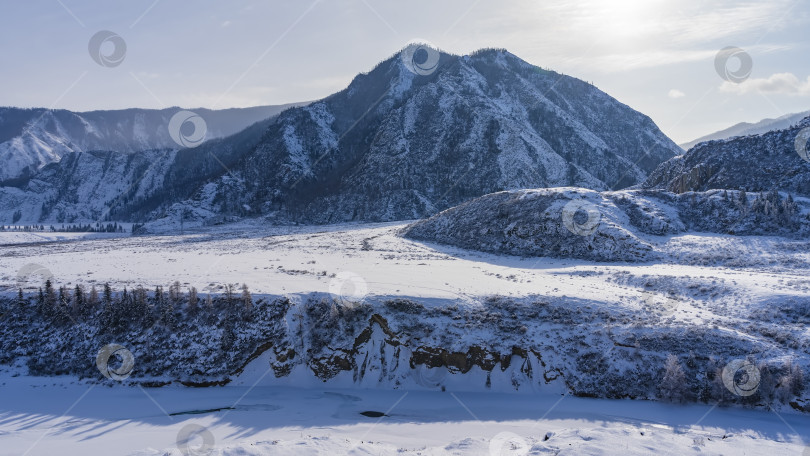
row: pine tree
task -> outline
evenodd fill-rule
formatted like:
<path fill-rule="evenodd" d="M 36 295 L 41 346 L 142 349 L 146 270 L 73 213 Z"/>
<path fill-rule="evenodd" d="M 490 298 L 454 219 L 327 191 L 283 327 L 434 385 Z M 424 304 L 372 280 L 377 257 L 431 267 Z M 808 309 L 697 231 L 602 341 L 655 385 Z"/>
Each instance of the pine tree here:
<path fill-rule="evenodd" d="M 174 303 L 170 300 L 164 303 L 162 308 L 162 312 L 161 321 L 165 328 L 169 329 L 173 329 L 175 325 L 176 321 L 174 310 Z"/>
<path fill-rule="evenodd" d="M 17 305 L 18 315 L 22 316 L 25 315 L 26 301 L 24 297 L 23 292 L 21 288 L 18 289 L 17 301 Z"/>
<path fill-rule="evenodd" d="M 110 286 L 109 283 L 105 283 L 103 291 L 103 304 L 108 305 L 112 304 L 112 291 Z"/>
<path fill-rule="evenodd" d="M 747 192 L 746 194 L 745 190 L 740 190 L 739 194 L 738 195 L 738 202 L 742 210 L 743 210 L 747 209 L 748 201 Z"/>
<path fill-rule="evenodd" d="M 99 297 L 95 284 L 91 285 L 91 290 L 88 299 L 88 303 L 89 307 L 94 311 L 99 302 Z"/>
<path fill-rule="evenodd" d="M 180 294 L 180 285 L 179 281 L 175 281 L 174 283 L 169 286 L 169 297 L 175 304 L 179 300 Z"/>
<path fill-rule="evenodd" d="M 195 315 L 198 310 L 198 298 L 197 289 L 192 286 L 189 291 L 188 296 L 188 310 L 191 315 Z"/>
<path fill-rule="evenodd" d="M 45 284 L 45 303 L 44 308 L 47 315 L 52 315 L 53 310 L 56 308 L 57 302 L 57 298 L 56 293 L 49 278 Z"/>
<path fill-rule="evenodd" d="M 74 289 L 74 291 L 71 308 L 72 314 L 74 318 L 78 317 L 83 310 L 84 306 L 84 294 L 83 290 L 81 286 L 77 284 Z"/>
<path fill-rule="evenodd" d="M 45 294 L 42 288 L 40 286 L 38 294 L 36 305 L 36 310 L 41 317 L 47 314 L 47 303 L 46 299 Z"/>
<path fill-rule="evenodd" d="M 225 288 L 226 300 L 226 301 L 228 305 L 228 309 L 232 309 L 231 308 L 233 297 L 233 286 L 230 284 L 226 284 Z"/>
<path fill-rule="evenodd" d="M 659 386 L 659 397 L 665 401 L 674 402 L 683 402 L 686 398 L 686 378 L 680 363 L 676 355 L 669 354 L 665 363 L 664 370 L 664 376 Z"/>
<path fill-rule="evenodd" d="M 133 292 L 134 298 L 133 296 L 134 305 L 133 303 L 134 312 L 138 315 L 138 319 L 142 320 L 148 317 L 149 313 L 149 309 L 148 296 L 146 290 L 142 286 L 138 286 Z"/>
<path fill-rule="evenodd" d="M 58 305 L 52 310 L 57 323 L 64 324 L 70 320 L 69 314 L 71 307 L 71 296 L 69 290 L 65 286 L 61 286 L 59 289 Z"/>
<path fill-rule="evenodd" d="M 119 308 L 118 313 L 121 317 L 121 324 L 128 325 L 140 318 L 135 309 L 134 302 L 131 295 L 128 291 L 126 287 L 124 287 L 119 298 Z"/>
<path fill-rule="evenodd" d="M 117 332 L 117 316 L 113 301 L 112 291 L 109 284 L 105 283 L 103 290 L 102 307 L 100 318 L 102 329 L 112 332 Z"/>
<path fill-rule="evenodd" d="M 252 296 L 249 290 L 247 285 L 243 282 L 242 289 L 242 299 L 244 306 L 244 312 L 243 316 L 246 321 L 251 318 L 253 310 L 253 303 Z"/>

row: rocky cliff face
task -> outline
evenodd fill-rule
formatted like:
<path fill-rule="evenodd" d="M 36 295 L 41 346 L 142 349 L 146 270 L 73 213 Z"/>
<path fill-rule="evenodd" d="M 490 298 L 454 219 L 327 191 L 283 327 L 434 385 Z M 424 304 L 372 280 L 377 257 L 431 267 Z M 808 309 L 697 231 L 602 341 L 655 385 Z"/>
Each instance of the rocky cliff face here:
<path fill-rule="evenodd" d="M 354 302 L 313 295 L 299 302 L 280 297 L 256 300 L 248 311 L 241 301 L 219 296 L 210 304 L 189 307 L 183 298 L 160 297 L 135 289 L 127 295 L 116 294 L 112 306 L 79 307 L 79 311 L 39 306 L 35 297 L 21 303 L 13 298 L 0 298 L 0 306 L 6 318 L 0 329 L 0 364 L 22 364 L 33 375 L 67 374 L 105 381 L 95 361 L 99 348 L 113 340 L 132 354 L 132 367 L 123 381 L 152 386 L 178 383 L 190 386 L 215 386 L 240 380 L 244 374 L 261 375 L 262 384 L 324 382 L 334 386 L 415 390 L 557 392 L 593 397 L 658 399 L 667 353 L 678 353 L 686 373 L 685 400 L 712 402 L 740 400 L 724 390 L 718 373 L 727 360 L 743 353 L 768 353 L 768 374 L 779 379 L 792 342 L 765 338 L 750 326 L 743 332 L 692 326 L 669 326 L 658 309 L 624 310 L 574 298 L 527 297 L 518 301 L 501 297 L 484 298 L 473 306 L 450 302 L 426 305 L 416 300 L 402 298 L 370 302 Z M 763 389 L 761 395 L 743 399 L 755 405 L 773 400 Z"/>
<path fill-rule="evenodd" d="M 797 194 L 810 195 L 810 161 L 800 156 L 801 144 L 797 147 L 797 137 L 810 126 L 810 116 L 793 127 L 761 134 L 700 143 L 683 155 L 662 163 L 640 187 L 663 189 L 678 193 L 716 189 L 729 189 L 750 191 L 766 191 L 774 189 Z M 807 151 L 806 135 L 803 144 Z"/>

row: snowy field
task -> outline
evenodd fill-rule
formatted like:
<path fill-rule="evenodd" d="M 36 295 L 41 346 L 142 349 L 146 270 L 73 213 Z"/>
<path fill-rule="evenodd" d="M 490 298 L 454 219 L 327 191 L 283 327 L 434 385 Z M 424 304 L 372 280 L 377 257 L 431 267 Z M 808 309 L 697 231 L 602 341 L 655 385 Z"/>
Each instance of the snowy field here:
<path fill-rule="evenodd" d="M 810 417 L 787 408 L 774 411 L 704 405 L 677 405 L 640 401 L 578 398 L 562 394 L 560 387 L 532 393 L 441 391 L 353 387 L 343 383 L 282 386 L 269 382 L 269 370 L 257 358 L 229 386 L 209 388 L 106 386 L 69 377 L 32 378 L 6 366 L 0 375 L 0 455 L 101 454 L 171 455 L 192 454 L 250 455 L 255 454 L 491 454 L 595 454 L 727 454 L 810 455 Z M 396 235 L 405 224 L 347 225 L 327 227 L 268 227 L 252 222 L 161 236 L 95 236 L 90 240 L 60 233 L 0 233 L 0 284 L 7 295 L 21 287 L 32 292 L 45 276 L 64 286 L 112 284 L 113 288 L 166 285 L 176 281 L 204 292 L 221 293 L 225 284 L 247 284 L 256 295 L 304 295 L 316 292 L 343 294 L 370 301 L 393 297 L 411 297 L 425 304 L 454 302 L 461 306 L 478 306 L 481 298 L 492 295 L 570 297 L 597 302 L 606 307 L 640 310 L 673 288 L 680 292 L 669 320 L 683 324 L 736 326 L 741 310 L 766 309 L 775 302 L 810 298 L 810 281 L 806 273 L 810 258 L 806 244 L 769 237 L 730 237 L 692 234 L 654 240 L 671 252 L 669 260 L 655 263 L 610 263 L 497 256 L 411 241 Z M 191 448 L 182 440 L 190 434 Z"/>
<path fill-rule="evenodd" d="M 112 388 L 57 378 L 11 377 L 6 373 L 1 376 L 2 406 L 0 413 L 0 455 L 185 455 L 189 454 L 236 455 L 392 455 L 396 454 L 431 455 L 477 454 L 503 456 L 537 454 L 583 455 L 808 455 L 804 442 L 810 441 L 809 420 L 805 416 L 699 405 L 681 406 L 650 402 L 589 399 L 549 394 L 531 396 L 503 393 L 449 393 L 422 391 L 349 390 L 323 387 L 306 389 L 244 385 L 209 388 Z M 362 412 L 382 412 L 385 416 L 364 416 Z M 259 372 L 245 372 L 255 377 Z"/>
<path fill-rule="evenodd" d="M 357 278 L 343 281 L 349 287 L 363 283 L 362 295 L 367 299 L 390 296 L 451 300 L 469 304 L 475 297 L 498 295 L 517 297 L 536 295 L 568 297 L 598 300 L 606 305 L 643 304 L 655 287 L 627 283 L 665 276 L 667 283 L 654 285 L 664 288 L 692 283 L 723 289 L 724 295 L 710 301 L 753 302 L 776 296 L 810 297 L 810 280 L 805 273 L 810 261 L 808 243 L 770 237 L 727 237 L 716 235 L 686 235 L 656 239 L 671 253 L 671 261 L 651 263 L 605 263 L 545 258 L 524 258 L 488 254 L 403 239 L 396 234 L 406 224 L 344 225 L 324 227 L 265 227 L 253 223 L 204 229 L 173 235 L 137 237 L 95 234 L 93 239 L 74 238 L 63 233 L 0 233 L 0 286 L 13 293 L 20 287 L 31 292 L 41 285 L 40 277 L 25 278 L 26 271 L 51 274 L 57 284 L 71 286 L 110 283 L 114 289 L 143 285 L 147 288 L 176 282 L 214 293 L 222 291 L 223 284 L 247 284 L 254 294 L 288 295 L 318 292 L 335 292 L 335 276 Z M 711 318 L 705 312 L 706 302 L 679 301 L 678 318 Z M 343 289 L 338 292 L 358 294 L 360 290 Z"/>

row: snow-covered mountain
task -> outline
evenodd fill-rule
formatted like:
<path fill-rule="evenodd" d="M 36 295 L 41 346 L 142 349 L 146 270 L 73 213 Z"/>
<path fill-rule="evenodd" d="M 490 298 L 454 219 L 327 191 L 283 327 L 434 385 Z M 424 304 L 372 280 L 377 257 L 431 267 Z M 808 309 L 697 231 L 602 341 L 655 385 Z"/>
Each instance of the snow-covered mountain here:
<path fill-rule="evenodd" d="M 600 190 L 625 187 L 641 181 L 661 162 L 681 152 L 650 120 L 586 82 L 531 65 L 504 50 L 484 50 L 465 56 L 441 54 L 435 72 L 428 75 L 414 74 L 397 54 L 366 74 L 359 75 L 346 90 L 302 108 L 282 113 L 238 172 L 243 184 L 234 189 L 241 201 L 260 213 L 283 210 L 301 221 L 324 223 L 354 220 L 382 221 L 423 217 L 470 199 L 499 190 L 532 187 L 578 186 Z"/>
<path fill-rule="evenodd" d="M 195 191 L 202 182 L 217 178 L 256 143 L 273 118 L 269 118 L 258 122 L 236 134 L 224 139 L 212 139 L 195 148 L 179 149 L 149 149 L 130 153 L 105 151 L 71 152 L 65 155 L 61 161 L 47 165 L 31 177 L 18 179 L 19 183 L 0 185 L 0 223 L 23 223 L 46 222 L 67 223 L 129 218 L 142 219 L 164 201 Z M 208 218 L 216 215 L 207 211 Z"/>
<path fill-rule="evenodd" d="M 806 118 L 790 128 L 768 132 L 760 135 L 746 136 L 724 140 L 710 141 L 699 144 L 683 155 L 673 158 L 659 166 L 640 187 L 647 188 L 658 188 L 680 193 L 690 191 L 704 191 L 712 189 L 730 189 L 752 191 L 766 191 L 774 189 L 810 196 L 810 163 L 801 156 L 797 146 L 797 138 L 801 132 L 810 127 L 810 116 Z"/>
<path fill-rule="evenodd" d="M 306 106 L 288 109 L 274 118 L 237 135 L 178 153 L 156 172 L 165 173 L 160 185 L 134 198 L 123 198 L 112 211 L 119 219 L 146 220 L 185 217 L 207 221 L 225 216 L 271 215 L 281 220 L 321 223 L 358 220 L 375 221 L 412 219 L 426 216 L 484 194 L 507 189 L 568 186 L 578 186 L 601 191 L 641 183 L 655 167 L 681 150 L 646 117 L 583 81 L 531 65 L 503 50 L 484 50 L 465 56 L 437 53 L 437 64 L 430 74 L 416 74 L 397 53 L 367 73 L 358 75 L 347 89 Z M 81 219 L 89 212 L 83 206 L 88 195 L 59 191 L 62 180 L 38 175 L 16 186 L 33 200 L 50 190 L 77 207 L 75 211 L 58 212 L 64 220 Z M 39 213 L 23 213 L 22 221 L 50 221 L 56 213 L 47 207 Z M 8 189 L 0 192 L 0 208 L 9 209 Z M 111 160 L 132 160 L 125 154 L 109 154 Z"/>
<path fill-rule="evenodd" d="M 181 109 L 176 107 L 158 110 L 134 109 L 82 112 L 39 108 L 27 109 L 0 107 L 0 166 L 0 181 L 33 174 L 44 165 L 58 161 L 67 153 L 95 150 L 109 150 L 119 152 L 133 152 L 141 150 L 163 148 L 177 148 L 168 131 L 169 119 Z M 258 121 L 271 117 L 290 107 L 302 104 L 225 109 L 221 110 L 196 109 L 193 111 L 206 121 L 206 138 L 211 139 L 231 135 Z"/>
<path fill-rule="evenodd" d="M 744 122 L 736 124 L 728 128 L 701 137 L 692 141 L 680 145 L 685 151 L 702 142 L 714 140 L 721 140 L 741 136 L 762 134 L 771 131 L 789 128 L 801 122 L 805 117 L 810 116 L 810 111 L 788 114 L 775 118 L 767 118 L 755 123 Z"/>

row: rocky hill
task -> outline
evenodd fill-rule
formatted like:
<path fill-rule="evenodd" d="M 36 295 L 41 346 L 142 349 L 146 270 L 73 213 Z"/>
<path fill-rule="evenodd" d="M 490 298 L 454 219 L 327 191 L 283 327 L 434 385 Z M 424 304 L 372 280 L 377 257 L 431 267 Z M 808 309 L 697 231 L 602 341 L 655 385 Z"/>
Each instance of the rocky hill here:
<path fill-rule="evenodd" d="M 441 243 L 474 250 L 523 256 L 546 256 L 583 259 L 595 261 L 645 261 L 659 258 L 664 254 L 656 247 L 657 237 L 692 231 L 737 235 L 764 234 L 798 237 L 810 234 L 810 200 L 773 192 L 751 195 L 735 191 L 715 191 L 677 195 L 662 191 L 641 191 L 637 190 L 599 193 L 582 189 L 540 189 L 502 192 L 484 196 L 410 225 L 402 232 L 407 238 Z"/>
<path fill-rule="evenodd" d="M 810 161 L 801 157 L 797 148 L 797 137 L 810 126 L 810 116 L 793 127 L 757 135 L 739 137 L 726 140 L 709 141 L 699 144 L 681 156 L 673 158 L 659 166 L 640 187 L 662 189 L 678 193 L 690 191 L 704 191 L 712 189 L 729 189 L 751 191 L 767 191 L 772 189 L 804 195 L 810 195 Z"/>

